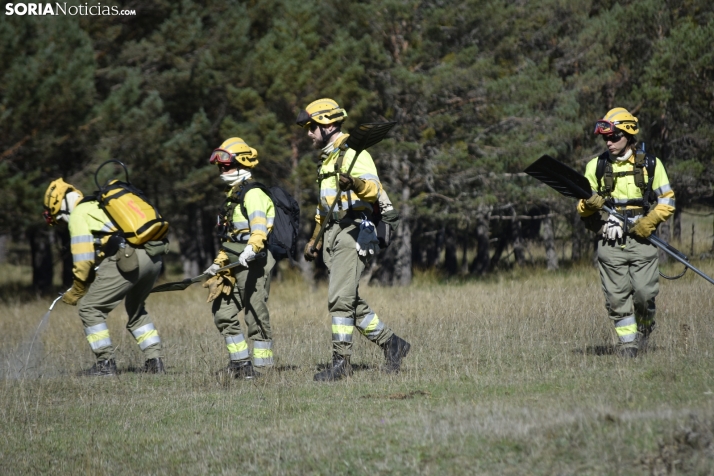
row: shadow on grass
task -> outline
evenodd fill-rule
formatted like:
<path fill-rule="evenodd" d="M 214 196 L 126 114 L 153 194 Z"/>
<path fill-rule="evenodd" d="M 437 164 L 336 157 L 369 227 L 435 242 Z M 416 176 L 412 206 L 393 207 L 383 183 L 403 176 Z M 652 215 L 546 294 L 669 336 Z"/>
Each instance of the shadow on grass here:
<path fill-rule="evenodd" d="M 364 364 L 351 364 L 352 370 L 355 371 L 369 371 L 377 369 L 377 367 Z M 317 371 L 321 371 L 331 367 L 331 363 L 320 363 L 316 365 Z"/>
<path fill-rule="evenodd" d="M 584 349 L 580 348 L 571 350 L 573 354 L 586 355 L 604 356 L 611 355 L 617 355 L 618 351 L 618 347 L 614 345 L 597 345 L 595 346 L 589 346 Z M 639 354 L 649 353 L 656 351 L 656 347 L 651 344 L 645 349 L 640 349 Z"/>

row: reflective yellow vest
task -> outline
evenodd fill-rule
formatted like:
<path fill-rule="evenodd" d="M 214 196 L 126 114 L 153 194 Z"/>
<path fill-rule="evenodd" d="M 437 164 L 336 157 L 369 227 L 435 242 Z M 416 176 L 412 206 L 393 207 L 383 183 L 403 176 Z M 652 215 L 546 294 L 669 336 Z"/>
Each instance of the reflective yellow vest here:
<path fill-rule="evenodd" d="M 340 169 L 340 173 L 346 173 L 355 156 L 356 151 L 352 149 L 343 150 L 339 147 L 350 137 L 346 134 L 342 134 L 332 144 L 333 148 L 323 160 L 318 172 L 320 178 L 320 195 L 315 218 L 320 225 L 326 217 L 331 205 L 335 200 L 339 191 L 337 177 L 335 168 L 341 153 L 344 153 Z M 373 159 L 368 151 L 363 151 L 359 156 L 353 167 L 350 175 L 365 180 L 365 190 L 359 194 L 354 191 L 345 191 L 340 193 L 340 202 L 335 207 L 333 213 L 339 213 L 339 209 L 359 211 L 372 211 L 372 205 L 377 199 L 382 188 Z"/>
<path fill-rule="evenodd" d="M 93 267 L 105 257 L 100 252 L 98 256 L 95 250 L 106 243 L 111 234 L 118 231 L 104 211 L 99 206 L 97 201 L 87 201 L 78 204 L 71 213 L 69 219 L 69 231 L 71 239 L 71 250 L 73 262 L 73 273 L 75 278 L 85 283 L 89 278 Z"/>

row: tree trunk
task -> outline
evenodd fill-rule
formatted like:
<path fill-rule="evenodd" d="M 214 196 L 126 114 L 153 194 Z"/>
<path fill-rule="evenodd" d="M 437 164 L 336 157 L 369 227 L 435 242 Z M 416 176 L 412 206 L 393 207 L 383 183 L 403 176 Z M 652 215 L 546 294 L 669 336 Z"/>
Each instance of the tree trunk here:
<path fill-rule="evenodd" d="M 573 262 L 577 262 L 590 256 L 592 248 L 591 244 L 592 240 L 592 232 L 587 230 L 577 211 L 573 210 L 572 215 L 572 227 L 571 250 L 571 259 Z"/>
<path fill-rule="evenodd" d="M 513 218 L 511 231 L 512 233 L 512 237 L 514 256 L 518 265 L 523 266 L 526 260 L 525 258 L 524 241 L 522 237 L 521 222 L 516 219 L 516 212 L 515 208 L 511 208 Z"/>
<path fill-rule="evenodd" d="M 672 240 L 678 242 L 676 243 L 681 243 L 681 220 L 682 210 L 679 208 L 675 208 L 674 214 L 672 218 Z"/>
<path fill-rule="evenodd" d="M 392 285 L 406 286 L 410 285 L 412 281 L 412 242 L 411 223 L 412 219 L 411 214 L 411 206 L 405 203 L 400 211 L 401 219 L 397 232 L 397 243 L 399 244 L 396 255 L 396 261 L 394 267 L 394 277 L 392 281 Z M 403 192 L 402 197 L 408 197 L 409 193 L 407 188 L 407 194 Z"/>
<path fill-rule="evenodd" d="M 444 265 L 448 276 L 456 275 L 458 271 L 457 248 L 457 243 L 456 236 L 452 228 L 446 228 L 445 233 L 445 261 Z"/>
<path fill-rule="evenodd" d="M 46 227 L 32 226 L 27 229 L 27 236 L 29 241 L 31 252 L 32 282 L 35 289 L 41 292 L 46 292 L 52 287 L 53 269 L 52 248 L 50 234 L 50 230 Z"/>
<path fill-rule="evenodd" d="M 670 242 L 670 233 L 671 229 L 669 221 L 664 221 L 666 222 L 661 223 L 657 231 L 657 235 L 665 241 Z M 662 250 L 658 248 L 659 259 L 661 263 L 667 263 L 669 260 L 669 255 Z"/>
<path fill-rule="evenodd" d="M 488 272 L 490 261 L 489 256 L 490 252 L 489 247 L 489 224 L 488 217 L 490 210 L 481 209 L 477 218 L 476 231 L 477 253 L 471 265 L 471 272 L 477 276 L 481 276 Z"/>
<path fill-rule="evenodd" d="M 201 209 L 192 204 L 186 212 L 188 220 L 187 226 L 179 228 L 177 232 L 181 253 L 180 252 L 184 278 L 192 277 L 201 273 L 210 263 L 216 254 L 215 249 L 215 245 L 212 238 L 212 227 L 206 227 L 207 220 Z"/>
<path fill-rule="evenodd" d="M 461 275 L 468 275 L 468 269 L 469 265 L 468 260 L 469 238 L 469 232 L 468 228 L 467 228 L 462 239 L 462 258 L 460 272 Z"/>
<path fill-rule="evenodd" d="M 559 269 L 556 247 L 555 244 L 555 236 L 553 224 L 553 220 L 550 216 L 543 219 L 542 226 L 542 232 L 546 250 L 547 270 L 551 271 Z"/>
<path fill-rule="evenodd" d="M 9 235 L 0 235 L 0 264 L 5 263 L 7 260 L 7 245 L 9 241 Z"/>

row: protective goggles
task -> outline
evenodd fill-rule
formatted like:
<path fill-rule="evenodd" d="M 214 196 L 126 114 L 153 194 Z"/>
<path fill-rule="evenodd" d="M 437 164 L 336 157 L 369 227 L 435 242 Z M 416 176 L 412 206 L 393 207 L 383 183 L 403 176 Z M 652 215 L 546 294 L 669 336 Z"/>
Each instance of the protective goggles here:
<path fill-rule="evenodd" d="M 235 158 L 236 154 L 234 154 L 226 150 L 218 148 L 214 150 L 210 157 L 209 162 L 211 164 L 215 164 L 225 166 L 230 166 L 235 162 Z"/>
<path fill-rule="evenodd" d="M 622 132 L 624 132 L 616 128 L 617 125 L 622 124 L 637 124 L 633 121 L 618 121 L 614 122 L 608 121 L 603 119 L 596 122 L 594 132 L 594 134 L 608 135 Z"/>
<path fill-rule="evenodd" d="M 43 217 L 46 222 L 49 226 L 54 226 L 58 224 L 57 218 L 61 217 L 59 216 L 67 215 L 67 211 L 60 210 L 57 214 L 53 216 L 50 211 L 51 210 L 45 209 L 42 214 Z"/>
<path fill-rule="evenodd" d="M 44 219 L 48 225 L 53 226 L 57 223 L 56 222 L 50 211 L 46 209 L 46 210 L 43 211 L 42 215 Z"/>
<path fill-rule="evenodd" d="M 598 120 L 595 125 L 594 134 L 609 135 L 617 132 L 616 125 L 615 123 L 605 120 Z"/>

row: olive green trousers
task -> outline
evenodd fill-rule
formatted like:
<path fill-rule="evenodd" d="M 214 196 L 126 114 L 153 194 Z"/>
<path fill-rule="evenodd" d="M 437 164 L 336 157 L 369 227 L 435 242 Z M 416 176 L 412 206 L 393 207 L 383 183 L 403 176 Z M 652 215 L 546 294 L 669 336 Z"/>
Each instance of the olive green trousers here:
<path fill-rule="evenodd" d="M 637 332 L 653 325 L 656 313 L 655 298 L 659 291 L 658 279 L 659 275 L 657 248 L 648 241 L 643 239 L 627 236 L 624 240 L 612 241 L 602 240 L 598 243 L 597 258 L 603 292 L 605 296 L 608 315 L 614 322 L 621 346 L 626 347 L 637 347 Z"/>
<path fill-rule="evenodd" d="M 342 356 L 351 355 L 353 346 L 352 337 L 355 326 L 366 338 L 380 346 L 387 342 L 393 334 L 392 330 L 384 324 L 363 298 L 359 294 L 359 280 L 370 258 L 359 256 L 356 247 L 360 221 L 345 218 L 340 221 L 329 224 L 324 235 L 323 248 L 323 258 L 329 273 L 328 298 L 328 308 L 332 318 L 332 342 L 333 352 Z"/>
<path fill-rule="evenodd" d="M 266 256 L 262 258 L 257 258 L 249 263 L 249 267 L 238 266 L 232 269 L 236 282 L 231 295 L 222 294 L 213 301 L 212 310 L 215 324 L 221 334 L 225 338 L 231 360 L 249 360 L 248 347 L 242 334 L 239 313 L 244 310 L 248 336 L 253 342 L 253 350 L 254 364 L 259 367 L 269 366 L 273 365 L 272 340 L 273 336 L 270 321 L 270 316 L 267 304 L 270 290 L 271 273 L 276 263 L 271 253 L 266 249 Z M 245 244 L 232 244 L 231 248 L 235 253 L 240 254 L 246 246 Z M 237 261 L 237 256 L 229 254 L 231 261 Z"/>
<path fill-rule="evenodd" d="M 145 301 L 161 271 L 163 259 L 161 255 L 149 256 L 144 249 L 135 249 L 139 267 L 127 274 L 118 269 L 116 255 L 105 259 L 97 266 L 95 279 L 91 284 L 86 295 L 81 298 L 78 304 L 79 315 L 84 325 L 86 337 L 94 353 L 99 360 L 114 358 L 114 350 L 106 323 L 107 314 L 114 309 L 125 299 L 125 307 L 128 317 L 126 328 L 131 332 L 147 360 L 162 357 L 162 347 L 159 335 L 145 309 Z"/>

